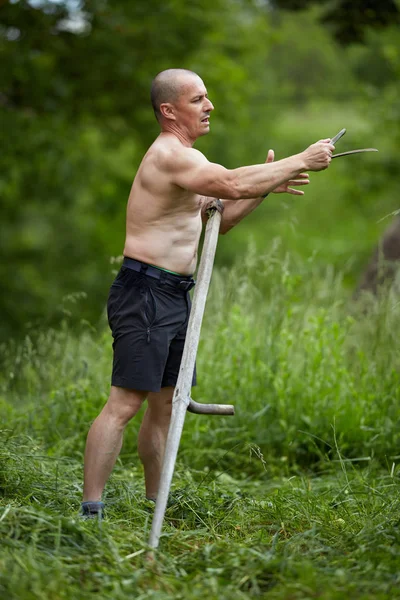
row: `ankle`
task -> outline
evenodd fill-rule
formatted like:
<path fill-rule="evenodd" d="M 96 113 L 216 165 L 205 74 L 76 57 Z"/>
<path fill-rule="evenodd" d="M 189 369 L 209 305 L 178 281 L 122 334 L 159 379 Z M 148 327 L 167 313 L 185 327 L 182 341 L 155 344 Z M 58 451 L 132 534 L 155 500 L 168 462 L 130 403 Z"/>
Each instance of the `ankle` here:
<path fill-rule="evenodd" d="M 101 495 L 91 494 L 84 494 L 82 498 L 82 503 L 93 503 L 102 502 L 101 497 Z"/>

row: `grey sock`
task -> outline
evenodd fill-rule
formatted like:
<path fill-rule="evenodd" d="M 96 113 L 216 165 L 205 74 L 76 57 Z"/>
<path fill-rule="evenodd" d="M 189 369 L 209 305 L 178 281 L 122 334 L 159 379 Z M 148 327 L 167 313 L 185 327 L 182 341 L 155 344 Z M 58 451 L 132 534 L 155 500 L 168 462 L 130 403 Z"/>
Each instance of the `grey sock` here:
<path fill-rule="evenodd" d="M 86 501 L 81 503 L 82 516 L 90 518 L 104 518 L 104 508 L 105 506 L 103 502 L 99 501 Z"/>

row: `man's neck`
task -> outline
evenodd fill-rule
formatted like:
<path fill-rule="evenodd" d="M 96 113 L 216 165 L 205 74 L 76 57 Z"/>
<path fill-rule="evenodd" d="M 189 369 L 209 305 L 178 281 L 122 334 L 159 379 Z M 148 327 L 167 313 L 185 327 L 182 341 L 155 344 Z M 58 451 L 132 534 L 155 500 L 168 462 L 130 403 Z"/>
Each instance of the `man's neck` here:
<path fill-rule="evenodd" d="M 188 147 L 192 147 L 197 139 L 191 139 L 187 132 L 185 132 L 180 129 L 172 124 L 172 125 L 168 124 L 167 126 L 164 125 L 162 126 L 161 135 L 169 134 L 170 135 L 174 135 L 184 146 Z"/>

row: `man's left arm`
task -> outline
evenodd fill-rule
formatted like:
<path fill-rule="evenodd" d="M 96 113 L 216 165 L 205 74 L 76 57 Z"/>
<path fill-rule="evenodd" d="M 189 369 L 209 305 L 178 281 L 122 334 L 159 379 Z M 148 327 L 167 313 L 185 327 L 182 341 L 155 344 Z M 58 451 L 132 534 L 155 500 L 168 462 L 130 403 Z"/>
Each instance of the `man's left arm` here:
<path fill-rule="evenodd" d="M 262 196 L 256 198 L 236 200 L 220 199 L 223 204 L 223 208 L 221 220 L 220 233 L 225 234 L 240 222 L 244 218 L 256 209 L 262 203 L 266 196 Z M 293 186 L 307 185 L 309 182 L 309 176 L 305 173 L 300 173 L 296 179 L 287 181 L 274 189 L 272 193 L 289 193 L 293 195 L 304 195 L 303 191 L 293 189 Z M 206 222 L 207 218 L 206 214 L 207 208 L 214 199 L 204 197 L 203 201 L 202 214 L 203 222 Z M 269 150 L 267 158 L 265 162 L 269 163 L 274 161 L 274 150 Z"/>

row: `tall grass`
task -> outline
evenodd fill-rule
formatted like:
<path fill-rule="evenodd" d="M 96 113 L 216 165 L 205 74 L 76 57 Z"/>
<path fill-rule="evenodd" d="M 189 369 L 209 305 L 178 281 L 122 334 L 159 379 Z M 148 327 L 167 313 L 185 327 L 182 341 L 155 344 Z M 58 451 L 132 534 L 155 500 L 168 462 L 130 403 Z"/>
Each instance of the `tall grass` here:
<path fill-rule="evenodd" d="M 353 304 L 342 284 L 343 275 L 328 268 L 323 272 L 310 260 L 304 264 L 288 258 L 283 262 L 276 259 L 274 247 L 269 255 L 259 257 L 252 250 L 234 269 L 215 271 L 205 314 L 198 359 L 199 385 L 192 392 L 196 400 L 234 403 L 238 412 L 234 418 L 205 418 L 189 415 L 182 444 L 182 457 L 196 467 L 204 463 L 203 453 L 226 453 L 235 444 L 257 444 L 266 455 L 286 460 L 291 464 L 309 466 L 322 455 L 334 452 L 334 436 L 349 458 L 377 456 L 381 460 L 397 455 L 399 443 L 399 361 L 397 347 L 400 330 L 400 304 L 389 294 L 366 307 Z M 68 456 L 81 452 L 87 427 L 107 398 L 111 363 L 110 335 L 105 325 L 97 334 L 85 325 L 80 335 L 71 335 L 67 325 L 57 331 L 40 332 L 34 342 L 28 337 L 17 347 L 3 346 L 1 388 L 3 413 L 13 424 L 13 429 L 38 437 L 52 450 Z M 131 425 L 124 449 L 129 454 L 134 452 L 137 424 Z M 241 453 L 235 451 L 234 456 L 227 455 L 229 461 L 240 461 Z"/>
<path fill-rule="evenodd" d="M 135 449 L 139 418 L 128 427 L 121 456 L 107 487 L 108 520 L 102 524 L 80 522 L 77 516 L 82 486 L 82 456 L 87 430 L 107 398 L 111 361 L 110 337 L 105 324 L 96 332 L 83 323 L 80 335 L 71 333 L 66 322 L 59 330 L 41 331 L 18 345 L 10 343 L 1 348 L 0 409 L 1 422 L 0 521 L 0 596 L 9 599 L 139 598 L 143 599 L 186 598 L 393 598 L 398 597 L 399 526 L 399 360 L 396 344 L 399 337 L 399 304 L 390 293 L 357 306 L 343 289 L 343 274 L 291 257 L 281 260 L 274 245 L 267 256 L 258 256 L 252 249 L 233 269 L 215 271 L 206 309 L 198 358 L 198 387 L 192 391 L 197 401 L 232 403 L 236 405 L 236 417 L 187 416 L 161 550 L 155 565 L 144 560 L 152 510 L 143 499 L 143 480 Z"/>

